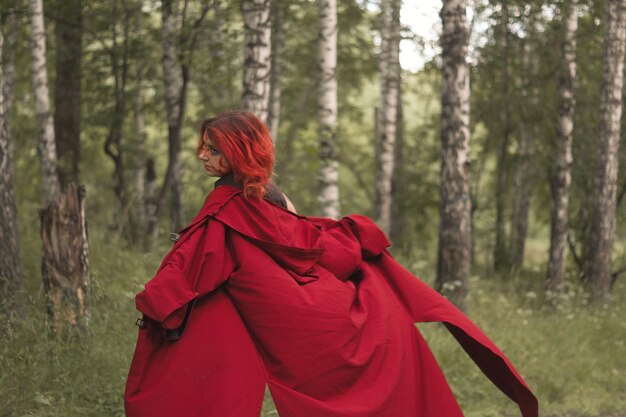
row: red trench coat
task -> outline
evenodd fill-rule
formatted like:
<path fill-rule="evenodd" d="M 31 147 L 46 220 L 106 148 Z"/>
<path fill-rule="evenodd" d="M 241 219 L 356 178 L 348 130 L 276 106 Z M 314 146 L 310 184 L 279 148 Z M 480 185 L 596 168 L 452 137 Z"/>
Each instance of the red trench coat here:
<path fill-rule="evenodd" d="M 441 371 L 413 322 L 442 321 L 487 377 L 518 405 L 524 417 L 538 417 L 538 401 L 502 352 L 457 308 L 398 264 L 386 250 L 390 242 L 369 218 L 353 214 L 338 221 L 295 215 L 270 202 L 245 199 L 238 187 L 223 185 L 212 191 L 195 219 L 180 232 L 181 237 L 166 256 L 156 274 L 136 297 L 136 306 L 145 315 L 126 385 L 125 404 L 127 417 L 259 417 L 266 384 L 282 417 L 455 417 L 463 415 Z M 185 330 L 178 341 L 163 338 L 165 330 L 179 328 L 185 319 Z M 186 321 L 185 314 L 191 301 L 192 308 Z"/>

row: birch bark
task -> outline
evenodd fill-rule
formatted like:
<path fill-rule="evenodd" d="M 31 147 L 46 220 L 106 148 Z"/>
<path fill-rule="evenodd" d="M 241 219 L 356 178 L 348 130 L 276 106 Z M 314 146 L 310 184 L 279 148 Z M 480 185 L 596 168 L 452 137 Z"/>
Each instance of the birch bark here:
<path fill-rule="evenodd" d="M 242 10 L 244 22 L 244 66 L 243 89 L 243 108 L 253 112 L 266 123 L 268 122 L 271 68 L 271 32 L 270 9 L 270 0 L 242 0 Z"/>
<path fill-rule="evenodd" d="M 400 31 L 400 23 L 399 19 L 401 0 L 381 0 L 381 46 L 380 67 L 381 89 L 381 106 L 379 111 L 378 132 L 378 151 L 376 156 L 377 168 L 376 195 L 376 203 L 377 221 L 379 225 L 387 234 L 391 231 L 392 183 L 394 170 L 395 156 L 394 150 L 397 131 L 397 116 L 398 112 L 400 75 L 399 53 Z"/>
<path fill-rule="evenodd" d="M 604 70 L 601 97 L 601 119 L 597 147 L 598 153 L 593 210 L 587 269 L 585 273 L 590 287 L 592 299 L 596 301 L 607 301 L 610 295 L 611 283 L 611 259 L 613 242 L 615 237 L 616 191 L 618 168 L 618 158 L 622 104 L 623 71 L 626 36 L 625 24 L 626 20 L 626 0 L 607 0 L 606 21 L 606 30 L 604 50 Z"/>
<path fill-rule="evenodd" d="M 441 41 L 442 49 L 442 87 L 441 154 L 440 215 L 439 240 L 436 288 L 461 309 L 465 310 L 465 299 L 467 294 L 471 257 L 471 238 L 470 221 L 471 211 L 470 188 L 470 131 L 469 126 L 470 108 L 469 69 L 466 60 L 469 36 L 466 15 L 467 0 L 444 0 L 441 15 L 443 29 Z"/>
<path fill-rule="evenodd" d="M 317 111 L 318 125 L 318 134 L 320 139 L 318 155 L 319 159 L 319 170 L 318 174 L 319 188 L 319 202 L 322 216 L 337 219 L 340 213 L 338 178 L 337 113 L 337 82 L 336 75 L 337 53 L 337 11 L 336 0 L 318 0 L 319 14 L 319 29 L 317 49 L 318 73 L 318 107 Z"/>
<path fill-rule="evenodd" d="M 551 185 L 552 204 L 551 213 L 551 234 L 546 289 L 551 295 L 556 295 L 562 292 L 565 276 L 565 260 L 567 237 L 569 198 L 571 183 L 571 172 L 573 160 L 572 153 L 572 142 L 574 123 L 576 66 L 576 35 L 578 24 L 578 0 L 571 0 L 562 13 L 563 17 L 562 66 L 559 86 L 560 106 L 557 130 L 558 134 L 555 159 L 552 172 Z"/>
<path fill-rule="evenodd" d="M 29 0 L 29 9 L 31 28 L 31 45 L 32 80 L 34 92 L 35 109 L 39 130 L 39 151 L 43 189 L 45 201 L 49 202 L 60 193 L 60 186 L 57 171 L 57 158 L 52 115 L 50 111 L 48 80 L 46 65 L 46 45 L 44 25 L 44 14 L 42 0 Z"/>

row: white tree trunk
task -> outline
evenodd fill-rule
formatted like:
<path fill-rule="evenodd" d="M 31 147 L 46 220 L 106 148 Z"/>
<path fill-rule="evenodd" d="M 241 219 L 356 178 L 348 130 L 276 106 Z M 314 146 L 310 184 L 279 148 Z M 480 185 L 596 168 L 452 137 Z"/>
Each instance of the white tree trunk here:
<path fill-rule="evenodd" d="M 42 0 L 30 0 L 29 5 L 31 29 L 32 78 L 35 102 L 35 108 L 39 129 L 39 149 L 41 165 L 42 184 L 46 202 L 50 201 L 60 192 L 60 188 L 57 171 L 57 159 L 52 115 L 50 111 L 48 81 L 46 65 L 46 42 L 44 26 L 44 18 Z"/>
<path fill-rule="evenodd" d="M 244 22 L 244 67 L 243 90 L 243 108 L 253 112 L 267 124 L 268 120 L 270 89 L 271 59 L 271 32 L 270 9 L 270 0 L 242 0 L 242 10 Z"/>
<path fill-rule="evenodd" d="M 571 170 L 573 161 L 572 152 L 572 142 L 574 123 L 576 66 L 576 34 L 578 26 L 578 7 L 577 0 L 572 0 L 563 14 L 562 72 L 560 80 L 560 107 L 557 131 L 558 133 L 556 152 L 551 182 L 552 203 L 551 216 L 551 234 L 546 289 L 553 294 L 562 293 L 565 275 L 565 260 L 567 237 L 569 198 L 571 182 Z"/>
<path fill-rule="evenodd" d="M 611 258 L 615 233 L 616 203 L 616 191 L 619 156 L 620 125 L 622 112 L 622 100 L 623 72 L 626 35 L 625 25 L 626 17 L 626 0 L 607 0 L 606 31 L 604 50 L 604 71 L 601 98 L 601 121 L 597 147 L 598 153 L 598 162 L 595 180 L 595 192 L 587 269 L 585 274 L 590 285 L 593 300 L 604 301 L 608 299 L 611 287 Z"/>
<path fill-rule="evenodd" d="M 318 121 L 320 142 L 319 147 L 319 200 L 322 217 L 338 218 L 340 214 L 338 179 L 338 150 L 336 133 L 337 125 L 337 83 L 336 74 L 337 52 L 337 13 L 336 0 L 318 0 L 319 11 L 318 60 Z"/>
<path fill-rule="evenodd" d="M 400 24 L 399 17 L 401 0 L 381 0 L 381 46 L 380 67 L 381 89 L 381 106 L 379 112 L 377 147 L 378 146 L 377 159 L 376 204 L 377 221 L 379 225 L 386 233 L 390 233 L 392 200 L 392 183 L 394 168 L 394 160 L 395 154 L 394 150 L 397 127 L 397 116 L 399 99 L 400 69 L 399 58 Z"/>
<path fill-rule="evenodd" d="M 467 294 L 471 257 L 471 241 L 470 158 L 469 150 L 470 140 L 469 116 L 470 108 L 469 70 L 466 60 L 469 36 L 466 15 L 467 0 L 444 0 L 441 14 L 443 26 L 442 39 L 442 98 L 440 216 L 438 259 L 436 288 L 463 311 Z"/>

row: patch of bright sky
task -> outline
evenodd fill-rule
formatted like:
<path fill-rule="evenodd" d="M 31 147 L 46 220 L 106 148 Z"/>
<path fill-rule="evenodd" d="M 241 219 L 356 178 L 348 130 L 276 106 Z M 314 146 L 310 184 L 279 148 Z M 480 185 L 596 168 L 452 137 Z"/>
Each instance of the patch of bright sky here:
<path fill-rule="evenodd" d="M 402 25 L 408 27 L 415 34 L 415 39 L 403 39 L 400 44 L 400 62 L 403 70 L 414 72 L 421 70 L 426 62 L 430 61 L 440 53 L 439 41 L 442 29 L 439 15 L 442 5 L 442 0 L 403 0 L 400 17 Z M 480 19 L 476 19 L 470 40 L 469 55 L 468 59 L 470 63 L 475 46 L 481 43 L 482 35 L 487 29 L 487 21 Z M 473 21 L 473 8 L 468 5 L 467 12 L 468 24 Z"/>
<path fill-rule="evenodd" d="M 401 9 L 400 19 L 403 26 L 409 27 L 415 36 L 415 39 L 403 39 L 400 44 L 400 63 L 403 69 L 409 71 L 414 72 L 420 70 L 425 63 L 433 59 L 439 52 L 439 48 L 438 43 L 441 31 L 441 23 L 439 15 L 442 5 L 441 0 L 404 0 Z"/>

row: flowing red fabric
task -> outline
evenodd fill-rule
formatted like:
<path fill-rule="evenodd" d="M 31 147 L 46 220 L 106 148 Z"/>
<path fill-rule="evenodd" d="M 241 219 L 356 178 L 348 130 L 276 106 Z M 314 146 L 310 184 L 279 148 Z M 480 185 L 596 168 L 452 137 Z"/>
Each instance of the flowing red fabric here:
<path fill-rule="evenodd" d="M 136 297 L 136 306 L 145 315 L 124 393 L 127 417 L 219 417 L 226 416 L 259 417 L 264 389 L 268 385 L 280 417 L 457 417 L 463 415 L 439 367 L 414 322 L 442 321 L 487 377 L 518 405 L 524 417 L 538 417 L 538 404 L 532 392 L 502 352 L 463 313 L 397 263 L 387 251 L 389 240 L 369 218 L 353 214 L 338 221 L 293 214 L 266 200 L 245 199 L 237 187 L 226 185 L 215 188 L 194 220 L 180 232 L 181 238 L 166 256 L 156 274 Z M 184 331 L 179 340 L 166 340 L 164 333 L 185 323 Z M 186 320 L 185 314 L 191 301 L 193 305 Z"/>

